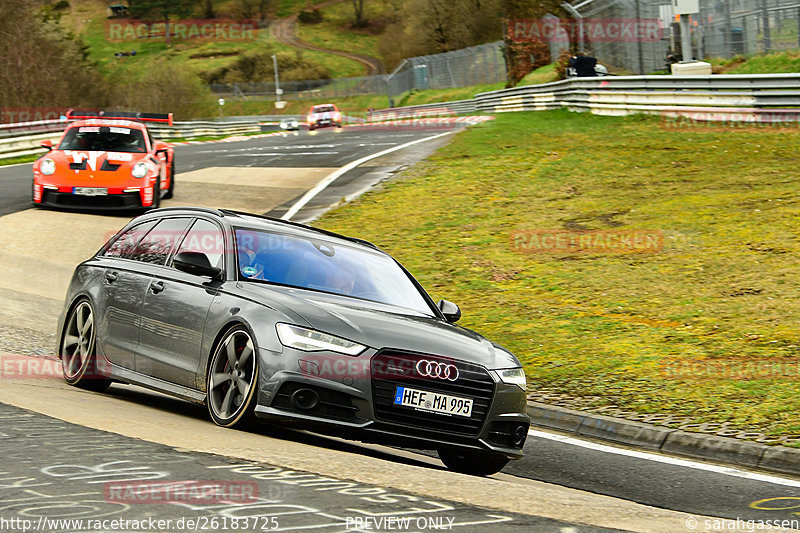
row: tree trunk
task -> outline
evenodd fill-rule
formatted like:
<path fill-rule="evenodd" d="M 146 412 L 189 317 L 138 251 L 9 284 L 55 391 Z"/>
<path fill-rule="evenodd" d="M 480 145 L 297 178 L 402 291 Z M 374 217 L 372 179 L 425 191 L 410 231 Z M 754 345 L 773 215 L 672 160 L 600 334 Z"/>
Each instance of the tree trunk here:
<path fill-rule="evenodd" d="M 352 0 L 354 9 L 355 17 L 355 26 L 360 28 L 365 26 L 364 15 L 364 0 Z"/>
<path fill-rule="evenodd" d="M 216 17 L 214 10 L 213 4 L 213 0 L 204 0 L 204 18 L 208 19 L 212 19 Z"/>

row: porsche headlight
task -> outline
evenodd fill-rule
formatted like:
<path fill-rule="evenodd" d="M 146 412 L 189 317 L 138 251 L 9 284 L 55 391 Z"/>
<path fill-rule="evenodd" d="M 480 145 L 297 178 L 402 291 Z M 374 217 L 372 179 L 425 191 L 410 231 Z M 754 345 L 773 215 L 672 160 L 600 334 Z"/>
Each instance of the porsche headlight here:
<path fill-rule="evenodd" d="M 496 371 L 502 382 L 511 385 L 516 385 L 522 389 L 523 391 L 526 390 L 526 376 L 523 369 L 520 366 L 515 368 L 496 370 Z"/>
<path fill-rule="evenodd" d="M 148 165 L 144 162 L 140 161 L 133 165 L 132 170 L 131 168 L 131 173 L 134 178 L 142 178 L 146 176 L 148 171 Z"/>
<path fill-rule="evenodd" d="M 281 323 L 277 323 L 276 328 L 280 342 L 285 346 L 294 348 L 305 351 L 321 351 L 326 350 L 353 356 L 357 355 L 364 351 L 366 347 L 360 344 L 325 333 L 295 325 Z"/>
<path fill-rule="evenodd" d="M 44 175 L 52 175 L 55 171 L 56 167 L 55 162 L 51 159 L 48 158 L 41 161 L 39 168 L 40 172 Z"/>

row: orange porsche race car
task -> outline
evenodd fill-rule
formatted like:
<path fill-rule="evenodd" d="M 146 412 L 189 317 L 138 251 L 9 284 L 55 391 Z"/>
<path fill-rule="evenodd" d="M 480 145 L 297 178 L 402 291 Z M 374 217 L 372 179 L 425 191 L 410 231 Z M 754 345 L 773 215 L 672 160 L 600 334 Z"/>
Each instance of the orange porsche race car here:
<path fill-rule="evenodd" d="M 113 112 L 79 112 L 71 110 L 66 113 L 67 119 L 75 121 L 68 126 L 55 146 L 48 140 L 40 144 L 50 151 L 33 163 L 33 205 L 69 208 L 112 209 L 158 208 L 161 198 L 172 198 L 174 190 L 174 154 L 172 146 L 164 142 L 153 140 L 143 122 L 163 122 L 172 125 L 172 114 L 156 114 Z"/>

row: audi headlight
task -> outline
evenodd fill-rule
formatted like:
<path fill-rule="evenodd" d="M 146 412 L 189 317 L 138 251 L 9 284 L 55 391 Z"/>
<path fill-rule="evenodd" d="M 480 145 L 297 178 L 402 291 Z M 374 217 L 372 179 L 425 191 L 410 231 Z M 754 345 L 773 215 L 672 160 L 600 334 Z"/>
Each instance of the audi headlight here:
<path fill-rule="evenodd" d="M 325 333 L 299 326 L 282 323 L 278 323 L 276 327 L 279 339 L 284 346 L 290 347 L 305 351 L 320 351 L 327 350 L 354 356 L 359 354 L 365 350 L 366 346 Z"/>
<path fill-rule="evenodd" d="M 142 178 L 146 176 L 148 171 L 148 165 L 144 162 L 139 161 L 131 168 L 131 173 L 134 178 Z"/>
<path fill-rule="evenodd" d="M 522 389 L 523 391 L 526 390 L 526 375 L 521 367 L 515 367 L 517 368 L 502 369 L 496 371 L 502 382 L 511 385 L 516 385 Z"/>
<path fill-rule="evenodd" d="M 55 162 L 51 159 L 48 158 L 41 161 L 39 168 L 40 172 L 44 175 L 52 175 L 55 171 L 56 167 Z"/>

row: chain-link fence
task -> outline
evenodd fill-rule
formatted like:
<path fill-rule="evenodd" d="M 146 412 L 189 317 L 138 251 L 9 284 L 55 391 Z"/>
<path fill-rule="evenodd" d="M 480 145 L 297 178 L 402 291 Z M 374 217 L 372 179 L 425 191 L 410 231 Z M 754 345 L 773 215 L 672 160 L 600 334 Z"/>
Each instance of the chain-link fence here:
<path fill-rule="evenodd" d="M 502 50 L 502 41 L 467 48 L 447 53 L 415 57 L 406 59 L 387 77 L 389 95 L 397 95 L 413 89 L 443 89 L 495 83 L 506 80 L 506 67 Z"/>
<path fill-rule="evenodd" d="M 800 49 L 800 2 L 796 0 L 715 0 L 701 3 L 700 24 L 696 27 L 693 39 L 696 57 L 732 57 L 736 55 L 767 53 Z"/>
<path fill-rule="evenodd" d="M 298 100 L 306 99 L 313 100 L 328 98 L 374 94 L 386 94 L 387 83 L 385 75 L 361 77 L 295 81 L 279 81 L 279 87 L 282 92 L 281 99 Z M 242 98 L 268 100 L 276 100 L 276 86 L 273 80 L 266 82 L 235 83 L 227 84 L 211 84 L 210 88 L 215 94 L 229 98 Z"/>
<path fill-rule="evenodd" d="M 454 88 L 505 81 L 506 77 L 505 65 L 502 54 L 502 41 L 451 52 L 405 59 L 391 74 L 349 78 L 336 78 L 324 80 L 280 81 L 281 99 L 296 100 L 318 100 L 330 98 L 362 95 L 385 94 L 391 99 L 405 92 L 415 89 L 439 89 Z M 275 81 L 250 83 L 211 84 L 211 91 L 220 97 L 275 100 L 277 96 Z"/>
<path fill-rule="evenodd" d="M 603 63 L 627 70 L 633 73 L 644 74 L 665 68 L 665 60 L 668 53 L 682 56 L 680 28 L 672 0 L 575 0 L 565 5 L 575 18 L 577 46 Z M 690 16 L 692 58 L 729 58 L 739 55 L 752 55 L 800 48 L 800 0 L 699 0 L 699 13 Z M 555 58 L 559 51 L 568 47 L 568 39 L 550 39 L 551 52 Z"/>

